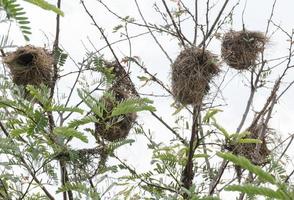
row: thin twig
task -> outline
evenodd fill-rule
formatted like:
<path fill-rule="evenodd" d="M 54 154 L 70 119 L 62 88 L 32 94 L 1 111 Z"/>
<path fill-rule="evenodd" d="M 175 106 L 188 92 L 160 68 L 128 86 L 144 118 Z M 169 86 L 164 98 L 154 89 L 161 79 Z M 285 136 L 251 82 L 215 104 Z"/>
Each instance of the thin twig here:
<path fill-rule="evenodd" d="M 139 6 L 137 0 L 135 0 L 135 3 L 138 11 L 140 15 L 148 30 L 154 40 L 161 50 L 165 55 L 170 62 L 171 63 L 173 63 L 172 59 L 170 57 L 166 51 L 160 43 L 152 31 L 148 25 L 147 21 L 145 19 Z"/>
<path fill-rule="evenodd" d="M 176 31 L 178 36 L 178 38 L 180 41 L 183 47 L 185 47 L 185 43 L 183 37 L 184 37 L 182 33 L 180 31 L 176 23 L 175 22 L 173 17 L 167 5 L 165 0 L 162 0 L 162 2 L 169 16 Z"/>
<path fill-rule="evenodd" d="M 203 45 L 204 45 L 207 39 L 209 38 L 218 22 L 224 11 L 229 1 L 230 0 L 225 0 L 225 1 L 221 9 L 218 14 L 218 15 L 215 20 L 207 34 L 206 33 L 202 41 L 198 46 L 199 48 Z"/>

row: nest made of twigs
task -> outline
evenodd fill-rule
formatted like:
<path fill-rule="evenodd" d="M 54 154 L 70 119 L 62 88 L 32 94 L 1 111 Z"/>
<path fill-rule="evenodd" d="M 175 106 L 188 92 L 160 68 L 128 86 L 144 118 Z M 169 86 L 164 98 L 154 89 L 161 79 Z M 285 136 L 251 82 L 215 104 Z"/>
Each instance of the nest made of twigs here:
<path fill-rule="evenodd" d="M 259 124 L 251 127 L 246 130 L 252 134 L 248 135 L 244 138 L 251 139 L 257 139 L 261 140 L 262 144 L 250 143 L 240 143 L 235 145 L 231 145 L 229 149 L 235 154 L 238 155 L 243 156 L 250 160 L 253 164 L 261 166 L 262 165 L 267 164 L 269 160 L 268 157 L 270 155 L 270 151 L 267 146 L 266 135 L 259 137 L 261 136 L 259 136 L 262 131 L 263 127 L 261 124 Z M 267 127 L 265 131 L 267 132 Z"/>
<path fill-rule="evenodd" d="M 52 77 L 53 65 L 53 61 L 54 61 L 53 57 L 46 49 L 29 45 L 23 47 L 19 47 L 16 51 L 8 53 L 3 60 L 4 62 L 10 70 L 13 82 L 18 85 L 24 85 L 22 86 L 31 85 L 38 86 L 42 84 L 47 85 L 45 86 L 50 86 L 51 81 Z"/>
<path fill-rule="evenodd" d="M 111 114 L 113 110 L 119 102 L 115 96 L 113 96 L 105 95 L 101 97 L 100 101 L 102 105 L 104 105 L 104 117 L 103 119 L 97 116 L 98 121 L 95 125 L 95 131 L 96 137 L 101 137 L 106 140 L 111 142 L 114 141 L 126 138 L 128 135 L 137 117 L 136 113 L 131 113 L 113 117 L 107 118 Z M 120 95 L 116 95 L 121 99 L 126 99 Z M 95 138 L 98 139 L 99 141 L 99 138 Z"/>
<path fill-rule="evenodd" d="M 259 53 L 263 52 L 266 44 L 268 40 L 264 34 L 260 32 L 248 31 L 230 31 L 224 35 L 223 40 L 222 38 L 221 52 L 223 60 L 225 61 L 227 65 L 235 69 L 240 70 L 250 69 L 251 66 L 254 66 L 258 57 Z"/>
<path fill-rule="evenodd" d="M 204 96 L 209 90 L 209 83 L 213 76 L 217 74 L 220 70 L 219 69 L 218 61 L 215 55 L 208 51 L 198 48 L 191 47 L 184 50 L 179 54 L 175 61 L 172 65 L 172 90 L 175 100 L 185 105 L 190 104 L 196 105 L 201 104 L 202 100 Z"/>

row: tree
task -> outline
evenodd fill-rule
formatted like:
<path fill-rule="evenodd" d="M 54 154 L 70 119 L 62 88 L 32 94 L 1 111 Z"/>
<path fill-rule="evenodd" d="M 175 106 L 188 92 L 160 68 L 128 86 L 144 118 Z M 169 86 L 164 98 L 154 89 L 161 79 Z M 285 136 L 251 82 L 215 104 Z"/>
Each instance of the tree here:
<path fill-rule="evenodd" d="M 293 139 L 293 134 L 285 138 L 278 135 L 271 123 L 278 111 L 277 106 L 291 88 L 294 82 L 290 77 L 293 66 L 293 29 L 291 33 L 277 23 L 274 17 L 277 1 L 273 2 L 265 28 L 261 32 L 249 30 L 246 21 L 247 2 L 211 1 L 187 1 L 163 0 L 148 2 L 160 18 L 159 22 L 153 23 L 146 17 L 139 1 L 131 1 L 138 14 L 137 18 L 120 14 L 106 2 L 99 0 L 92 4 L 107 11 L 107 17 L 115 17 L 117 21 L 112 30 L 104 29 L 88 2 L 80 0 L 80 9 L 88 18 L 99 35 L 96 39 L 104 42 L 104 47 L 97 49 L 90 38 L 89 43 L 94 49 L 87 48 L 84 58 L 78 62 L 61 45 L 60 35 L 62 28 L 60 18 L 63 14 L 60 0 L 55 6 L 45 1 L 25 1 L 57 14 L 54 41 L 51 50 L 33 45 L 20 45 L 12 51 L 10 47 L 15 47 L 9 38 L 9 33 L 3 34 L 0 45 L 3 66 L 0 81 L 1 96 L 0 101 L 0 150 L 1 156 L 0 197 L 4 199 L 193 199 L 228 199 L 227 195 L 239 199 L 294 199 L 292 175 L 294 170 L 286 165 L 291 162 L 289 153 Z M 227 98 L 233 97 L 233 93 L 224 97 L 225 87 L 233 80 L 242 80 L 245 86 L 239 90 L 249 91 L 244 102 L 244 110 L 237 124 L 230 124 L 219 116 L 237 114 L 228 112 Z M 142 42 L 136 39 L 150 37 L 163 57 L 156 61 L 157 66 L 169 61 L 171 81 L 160 76 L 134 51 L 136 45 L 146 49 Z M 31 32 L 29 19 L 19 1 L 1 0 L 0 12 L 4 14 L 1 24 L 13 21 L 18 25 L 25 39 L 29 41 Z M 265 52 L 270 47 L 269 43 L 277 33 L 286 38 L 287 52 L 275 58 Z M 170 41 L 180 53 L 176 55 L 161 41 Z M 234 16 L 239 13 L 242 19 L 241 30 L 236 29 Z M 69 89 L 61 89 L 66 80 L 71 80 Z M 144 152 L 140 158 L 133 158 L 136 150 Z M 149 164 L 142 169 L 136 166 L 142 161 Z M 64 71 L 70 65 L 76 66 L 77 70 Z M 163 97 L 172 104 L 159 103 Z M 126 159 L 122 152 L 126 152 L 130 160 Z M 112 36 L 121 36 L 115 42 Z M 126 49 L 119 54 L 120 47 Z M 230 131 L 233 126 L 237 131 Z"/>

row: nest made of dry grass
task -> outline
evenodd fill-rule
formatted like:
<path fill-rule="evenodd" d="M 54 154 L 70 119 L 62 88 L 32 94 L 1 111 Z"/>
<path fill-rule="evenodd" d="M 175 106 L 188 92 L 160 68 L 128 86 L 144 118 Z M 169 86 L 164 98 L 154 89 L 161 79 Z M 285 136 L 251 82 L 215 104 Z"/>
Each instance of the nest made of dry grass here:
<path fill-rule="evenodd" d="M 261 124 L 258 124 L 258 125 L 250 127 L 247 131 L 252 133 L 244 138 L 253 139 L 258 139 L 262 141 L 262 143 L 261 144 L 249 143 L 240 143 L 235 145 L 231 145 L 229 149 L 235 154 L 238 155 L 243 156 L 250 160 L 253 164 L 258 165 L 260 166 L 265 164 L 269 162 L 268 156 L 270 155 L 270 151 L 267 146 L 266 135 L 260 138 L 260 136 L 259 135 L 263 128 Z"/>
<path fill-rule="evenodd" d="M 185 105 L 190 104 L 196 105 L 201 104 L 202 100 L 204 96 L 209 90 L 209 83 L 213 77 L 220 71 L 217 58 L 210 52 L 206 50 L 201 49 L 192 47 L 186 49 L 181 52 L 172 65 L 172 90 L 175 100 Z"/>
<path fill-rule="evenodd" d="M 97 135 L 97 137 L 101 137 L 106 140 L 110 141 L 114 141 L 126 138 L 128 135 L 137 117 L 136 113 L 130 113 L 115 117 L 107 118 L 106 117 L 110 115 L 115 107 L 119 103 L 118 99 L 125 99 L 125 97 L 120 94 L 115 95 L 117 96 L 113 95 L 109 96 L 110 95 L 104 95 L 100 100 L 101 104 L 105 106 L 104 115 L 105 119 L 102 119 L 97 116 L 99 122 L 95 123 L 95 132 Z M 95 138 L 98 139 L 99 141 L 99 138 Z"/>
<path fill-rule="evenodd" d="M 266 44 L 268 40 L 266 36 L 260 32 L 248 31 L 230 31 L 223 36 L 222 43 L 221 52 L 223 60 L 227 63 L 227 65 L 235 69 L 242 70 L 248 69 L 252 66 L 254 66 L 258 57 L 259 53 L 263 52 Z"/>
<path fill-rule="evenodd" d="M 28 45 L 23 47 L 19 47 L 16 51 L 8 53 L 3 60 L 4 62 L 10 70 L 13 82 L 18 85 L 24 85 L 22 86 L 31 85 L 38 86 L 42 84 L 47 85 L 45 86 L 50 86 L 51 80 L 52 79 L 53 63 L 54 60 L 52 56 L 45 48 L 35 47 L 31 45 Z"/>
<path fill-rule="evenodd" d="M 97 116 L 98 121 L 95 125 L 96 140 L 99 141 L 99 136 L 108 141 L 114 141 L 126 138 L 128 135 L 137 117 L 136 113 L 131 113 L 115 117 L 105 118 L 111 114 L 113 110 L 120 102 L 130 98 L 138 97 L 138 94 L 128 74 L 122 65 L 116 62 L 106 62 L 104 67 L 113 68 L 114 79 L 112 85 L 107 90 L 104 96 L 101 97 L 99 101 L 105 106 L 104 113 L 104 119 L 102 119 Z"/>

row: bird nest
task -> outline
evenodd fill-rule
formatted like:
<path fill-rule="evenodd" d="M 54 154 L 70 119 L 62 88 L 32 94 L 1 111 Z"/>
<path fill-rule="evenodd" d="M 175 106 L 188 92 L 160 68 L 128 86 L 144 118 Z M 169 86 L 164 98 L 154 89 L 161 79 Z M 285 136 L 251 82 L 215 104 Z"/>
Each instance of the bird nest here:
<path fill-rule="evenodd" d="M 4 62 L 10 70 L 13 82 L 18 85 L 24 85 L 22 86 L 30 85 L 39 86 L 43 84 L 49 87 L 52 79 L 53 63 L 54 60 L 52 56 L 46 49 L 29 45 L 22 47 L 18 48 L 15 52 L 11 52 L 6 55 L 3 60 Z"/>
<path fill-rule="evenodd" d="M 250 127 L 247 131 L 251 133 L 251 134 L 244 137 L 243 139 L 257 139 L 261 140 L 262 143 L 258 144 L 254 143 L 239 143 L 235 145 L 231 145 L 228 149 L 232 151 L 234 154 L 246 157 L 248 159 L 254 164 L 260 166 L 265 164 L 269 162 L 268 157 L 270 153 L 270 151 L 267 146 L 266 136 L 265 135 L 261 137 L 259 136 L 263 130 L 263 126 L 261 124 L 254 126 Z M 264 130 L 267 131 L 268 129 Z"/>
<path fill-rule="evenodd" d="M 201 49 L 192 47 L 186 49 L 181 52 L 172 65 L 172 90 L 175 100 L 185 105 L 190 104 L 197 105 L 201 104 L 204 96 L 209 90 L 209 83 L 213 76 L 217 74 L 220 70 L 219 69 L 218 61 L 215 55 L 206 50 Z"/>
<path fill-rule="evenodd" d="M 222 43 L 221 52 L 223 60 L 227 63 L 227 65 L 235 69 L 240 70 L 250 69 L 250 67 L 255 65 L 259 53 L 263 52 L 265 47 L 264 47 L 268 40 L 264 34 L 260 32 L 246 31 L 230 31 L 223 36 Z"/>
<path fill-rule="evenodd" d="M 112 142 L 118 140 L 123 139 L 127 137 L 137 117 L 136 113 L 130 113 L 118 116 L 113 117 L 109 117 L 114 109 L 120 102 L 130 98 L 137 97 L 138 95 L 134 86 L 128 74 L 121 64 L 115 62 L 105 62 L 105 67 L 109 68 L 113 68 L 112 72 L 114 76 L 114 79 L 111 86 L 100 100 L 100 104 L 104 107 L 103 118 L 96 116 L 98 121 L 95 125 L 96 140 L 99 141 L 99 137 Z"/>
<path fill-rule="evenodd" d="M 121 94 L 117 94 L 118 97 L 115 97 L 115 95 L 111 95 L 105 94 L 100 100 L 100 104 L 104 107 L 103 116 L 102 118 L 97 116 L 98 122 L 95 123 L 95 129 L 96 137 L 97 141 L 99 141 L 99 137 L 101 137 L 106 140 L 111 142 L 114 141 L 126 138 L 128 135 L 137 117 L 136 113 L 131 113 L 113 117 L 109 117 L 111 114 L 113 110 L 117 105 L 119 102 L 117 98 L 121 99 L 125 99 Z"/>

